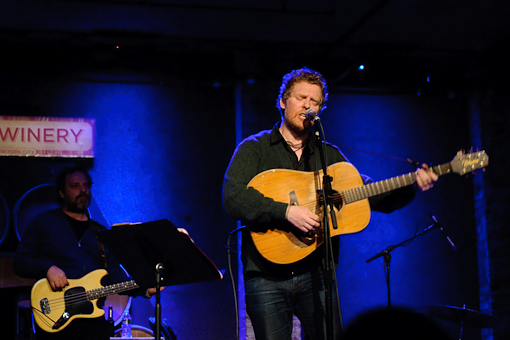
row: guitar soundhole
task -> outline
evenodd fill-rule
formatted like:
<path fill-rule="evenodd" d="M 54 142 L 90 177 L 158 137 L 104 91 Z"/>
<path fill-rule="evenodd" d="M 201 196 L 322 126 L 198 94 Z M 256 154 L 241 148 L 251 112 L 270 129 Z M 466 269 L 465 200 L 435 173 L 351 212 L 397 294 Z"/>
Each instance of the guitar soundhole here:
<path fill-rule="evenodd" d="M 304 234 L 300 237 L 300 241 L 304 243 L 304 244 L 308 246 L 313 244 L 316 240 L 318 231 L 314 231 L 316 232 L 312 232 L 302 233 Z"/>
<path fill-rule="evenodd" d="M 335 190 L 333 190 L 333 204 L 336 209 L 339 210 L 342 208 L 344 202 L 344 198 L 343 197 L 340 193 Z M 321 189 L 317 191 L 319 205 L 322 207 L 324 206 L 324 201 Z"/>
<path fill-rule="evenodd" d="M 333 194 L 333 203 L 336 209 L 339 210 L 340 210 L 343 205 L 343 198 L 341 194 L 336 191 L 334 191 Z"/>

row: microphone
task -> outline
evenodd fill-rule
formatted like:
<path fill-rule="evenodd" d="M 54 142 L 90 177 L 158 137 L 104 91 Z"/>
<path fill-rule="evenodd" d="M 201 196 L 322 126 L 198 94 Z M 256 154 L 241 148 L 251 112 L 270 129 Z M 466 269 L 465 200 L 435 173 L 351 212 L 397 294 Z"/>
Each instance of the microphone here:
<path fill-rule="evenodd" d="M 305 111 L 305 115 L 306 119 L 313 122 L 320 121 L 320 117 L 318 115 L 316 111 L 310 108 Z"/>
<path fill-rule="evenodd" d="M 457 246 L 456 246 L 443 228 L 434 215 L 431 215 L 431 216 L 435 223 L 433 224 L 436 226 L 437 226 L 443 235 L 447 240 L 450 244 L 452 246 L 453 250 L 457 250 Z"/>

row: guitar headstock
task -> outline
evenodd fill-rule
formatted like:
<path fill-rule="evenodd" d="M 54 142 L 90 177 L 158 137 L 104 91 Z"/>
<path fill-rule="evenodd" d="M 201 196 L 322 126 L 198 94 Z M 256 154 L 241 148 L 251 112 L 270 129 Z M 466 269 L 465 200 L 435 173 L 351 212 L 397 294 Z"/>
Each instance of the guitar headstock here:
<path fill-rule="evenodd" d="M 489 160 L 489 156 L 484 151 L 480 151 L 465 153 L 463 151 L 459 151 L 450 163 L 453 172 L 462 175 L 469 173 L 481 168 L 485 168 L 488 164 Z"/>

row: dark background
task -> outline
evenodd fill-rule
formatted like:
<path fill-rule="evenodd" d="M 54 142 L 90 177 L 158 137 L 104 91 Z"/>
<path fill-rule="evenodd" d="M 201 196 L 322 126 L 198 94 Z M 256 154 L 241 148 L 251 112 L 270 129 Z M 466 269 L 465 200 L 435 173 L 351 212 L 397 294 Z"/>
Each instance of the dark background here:
<path fill-rule="evenodd" d="M 491 158 L 487 172 L 466 178 L 455 175 L 443 176 L 433 190 L 419 195 L 408 207 L 389 215 L 374 213 L 370 225 L 363 232 L 341 237 L 341 263 L 337 271 L 344 325 L 362 312 L 388 304 L 382 258 L 367 264 L 365 260 L 389 246 L 404 240 L 432 224 L 431 213 L 441 221 L 459 249 L 454 252 L 437 229 L 392 252 L 391 273 L 392 304 L 418 309 L 425 305 L 447 305 L 483 311 L 498 316 L 502 326 L 492 330 L 466 325 L 464 339 L 507 339 L 509 310 L 509 236 L 506 213 L 509 181 L 504 174 L 508 144 L 507 132 L 510 124 L 508 110 L 509 4 L 503 1 L 331 1 L 208 1 L 0 1 L 0 39 L 3 61 L 0 76 L 0 115 L 96 118 L 96 158 L 77 161 L 93 166 L 93 195 L 106 224 L 125 222 L 146 222 L 165 218 L 188 231 L 196 243 L 220 269 L 228 269 L 227 238 L 236 225 L 221 208 L 222 178 L 237 143 L 248 135 L 273 126 L 279 118 L 275 103 L 282 75 L 304 65 L 321 71 L 329 82 L 330 100 L 322 118 L 328 142 L 338 145 L 360 172 L 380 180 L 415 170 L 412 165 L 394 158 L 430 163 L 448 163 L 459 149 L 484 148 Z M 227 274 L 224 280 L 170 287 L 162 294 L 163 314 L 180 339 L 235 339 L 236 315 L 232 285 Z M 11 217 L 0 246 L 0 252 L 14 252 L 17 242 L 13 213 L 16 203 L 31 187 L 52 182 L 58 169 L 75 161 L 68 159 L 0 157 L 0 191 Z M 154 313 L 154 301 L 135 298 L 131 308 L 135 324 L 148 326 L 147 318 Z M 449 332 L 457 337 L 461 324 L 443 321 Z M 4 326 L 9 337 L 13 325 Z M 233 253 L 234 272 L 237 259 Z"/>

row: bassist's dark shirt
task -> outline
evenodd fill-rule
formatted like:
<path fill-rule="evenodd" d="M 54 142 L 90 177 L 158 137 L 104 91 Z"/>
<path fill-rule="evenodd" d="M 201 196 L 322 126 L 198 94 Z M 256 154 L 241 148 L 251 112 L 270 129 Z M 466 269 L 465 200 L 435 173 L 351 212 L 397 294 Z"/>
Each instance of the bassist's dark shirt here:
<path fill-rule="evenodd" d="M 89 227 L 91 226 L 90 221 L 80 221 L 66 215 L 66 217 L 69 223 L 76 235 L 77 241 L 80 242 L 80 241 Z"/>
<path fill-rule="evenodd" d="M 49 268 L 54 265 L 60 268 L 65 272 L 68 279 L 79 279 L 94 270 L 104 268 L 104 262 L 101 256 L 94 230 L 90 221 L 80 222 L 73 219 L 63 212 L 61 208 L 57 208 L 42 213 L 35 217 L 29 224 L 21 239 L 14 259 L 13 268 L 18 276 L 37 279 L 45 278 Z M 109 274 L 104 281 L 105 284 L 123 282 L 130 279 L 120 266 L 119 263 L 106 247 L 105 251 Z M 72 220 L 79 222 L 77 229 L 73 227 Z M 105 230 L 105 226 L 100 226 L 100 230 Z"/>

